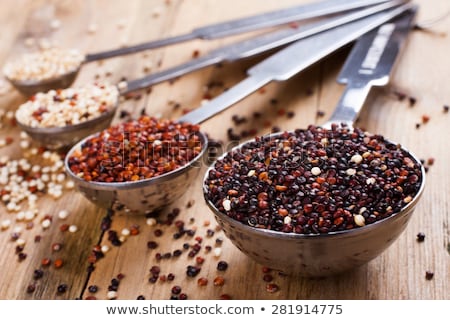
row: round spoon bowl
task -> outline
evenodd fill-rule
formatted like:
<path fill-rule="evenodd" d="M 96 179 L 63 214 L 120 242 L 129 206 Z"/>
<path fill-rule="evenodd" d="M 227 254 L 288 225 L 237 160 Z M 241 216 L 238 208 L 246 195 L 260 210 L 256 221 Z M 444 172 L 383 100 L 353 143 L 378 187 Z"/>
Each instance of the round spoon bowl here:
<path fill-rule="evenodd" d="M 111 123 L 114 117 L 117 106 L 114 107 L 97 117 L 74 125 L 67 125 L 63 127 L 33 127 L 23 124 L 16 118 L 17 123 L 20 128 L 29 135 L 31 139 L 50 149 L 58 149 L 72 146 L 85 137 L 95 132 L 97 132 L 107 128 Z"/>
<path fill-rule="evenodd" d="M 264 229 L 259 229 L 242 223 L 221 212 L 207 197 L 208 190 L 205 183 L 210 171 L 214 169 L 215 163 L 213 163 L 204 176 L 203 185 L 205 200 L 225 234 L 237 248 L 254 261 L 262 265 L 291 275 L 316 278 L 329 276 L 345 272 L 349 272 L 375 258 L 388 248 L 400 234 L 404 231 L 421 196 L 425 185 L 425 171 L 418 158 L 408 152 L 409 156 L 420 166 L 422 178 L 419 190 L 412 200 L 398 212 L 386 218 L 364 226 L 348 230 L 317 234 L 306 234 L 286 233 Z M 243 147 L 247 142 L 235 147 L 230 152 Z M 226 156 L 227 152 L 215 162 Z"/>
<path fill-rule="evenodd" d="M 72 71 L 62 75 L 48 79 L 40 80 L 15 80 L 7 77 L 7 80 L 20 92 L 27 97 L 32 96 L 39 92 L 46 92 L 53 89 L 64 89 L 70 87 L 74 82 L 79 72 L 80 68 L 79 66 L 78 68 Z"/>
<path fill-rule="evenodd" d="M 76 150 L 80 150 L 82 145 L 95 134 L 87 137 L 73 146 L 66 156 L 65 161 L 65 168 L 68 175 L 74 182 L 77 190 L 90 201 L 100 207 L 105 208 L 120 208 L 131 214 L 144 214 L 160 210 L 181 197 L 186 193 L 189 187 L 198 175 L 203 164 L 203 158 L 207 148 L 208 140 L 205 134 L 201 132 L 196 132 L 202 144 L 202 148 L 199 154 L 187 164 L 177 169 L 152 178 L 135 181 L 125 182 L 114 182 L 110 183 L 86 181 L 72 172 L 68 163 L 68 159 Z"/>

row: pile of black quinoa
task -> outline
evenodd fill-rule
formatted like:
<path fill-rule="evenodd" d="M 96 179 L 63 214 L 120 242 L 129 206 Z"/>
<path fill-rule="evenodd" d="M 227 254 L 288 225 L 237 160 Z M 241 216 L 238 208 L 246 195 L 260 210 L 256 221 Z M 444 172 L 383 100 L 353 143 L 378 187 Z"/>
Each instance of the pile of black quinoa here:
<path fill-rule="evenodd" d="M 299 129 L 270 136 L 258 137 L 239 148 L 233 150 L 217 161 L 208 174 L 205 184 L 205 197 L 221 212 L 236 220 L 253 227 L 273 230 L 287 233 L 312 234 L 335 232 L 363 226 L 383 219 L 399 212 L 407 203 L 411 202 L 419 190 L 422 180 L 421 164 L 399 145 L 386 141 L 382 135 L 373 135 L 358 129 L 351 129 L 343 125 L 333 125 L 330 130 L 310 125 L 306 130 Z"/>

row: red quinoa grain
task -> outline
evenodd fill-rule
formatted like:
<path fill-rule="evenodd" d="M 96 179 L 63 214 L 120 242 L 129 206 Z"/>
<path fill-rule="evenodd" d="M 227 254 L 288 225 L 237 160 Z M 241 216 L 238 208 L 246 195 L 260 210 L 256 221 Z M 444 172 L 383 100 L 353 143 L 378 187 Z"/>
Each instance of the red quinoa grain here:
<path fill-rule="evenodd" d="M 185 123 L 182 124 L 167 120 L 160 120 L 147 116 L 142 116 L 138 119 L 129 121 L 110 127 L 84 142 L 80 150 L 76 151 L 70 156 L 68 161 L 70 170 L 75 174 L 86 181 L 105 182 L 125 182 L 141 180 L 156 177 L 179 168 L 187 164 L 201 152 L 202 144 L 198 135 L 199 126 Z"/>

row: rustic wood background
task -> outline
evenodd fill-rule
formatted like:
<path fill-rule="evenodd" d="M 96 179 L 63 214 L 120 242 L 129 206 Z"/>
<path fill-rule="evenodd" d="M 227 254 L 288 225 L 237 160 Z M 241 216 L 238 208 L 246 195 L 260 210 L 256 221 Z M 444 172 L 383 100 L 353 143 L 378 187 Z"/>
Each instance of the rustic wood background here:
<path fill-rule="evenodd" d="M 9 229 L 0 231 L 0 265 L 2 272 L 0 279 L 0 299 L 84 299 L 90 296 L 106 300 L 111 279 L 123 274 L 118 291 L 118 299 L 135 299 L 141 294 L 147 299 L 170 299 L 172 286 L 179 284 L 190 299 L 218 299 L 225 293 L 233 299 L 450 299 L 450 234 L 449 219 L 450 197 L 449 114 L 443 113 L 443 106 L 450 104 L 449 75 L 450 17 L 433 25 L 431 31 L 414 31 L 388 88 L 373 90 L 360 117 L 358 125 L 402 143 L 423 159 L 435 158 L 435 163 L 429 168 L 426 190 L 407 229 L 395 243 L 379 257 L 362 267 L 336 277 L 312 280 L 284 276 L 272 271 L 273 281 L 281 289 L 275 293 L 267 293 L 261 266 L 251 261 L 231 244 L 219 230 L 210 238 L 205 236 L 207 228 L 215 229 L 217 224 L 203 201 L 199 178 L 184 197 L 166 209 L 168 213 L 175 207 L 181 210 L 180 219 L 197 227 L 197 234 L 204 238 L 199 255 L 206 258 L 200 274 L 195 280 L 186 276 L 186 265 L 195 263 L 184 253 L 180 257 L 155 261 L 155 252 L 171 252 L 186 243 L 194 243 L 193 238 L 173 239 L 174 226 L 148 226 L 143 216 L 114 215 L 111 229 L 120 233 L 123 228 L 139 226 L 139 235 L 129 237 L 120 247 L 113 247 L 100 227 L 105 211 L 94 206 L 75 191 L 67 191 L 58 201 L 44 196 L 39 202 L 40 212 L 32 229 L 23 231 L 21 237 L 27 241 L 24 251 L 28 257 L 19 263 L 11 235 L 15 226 L 25 226 L 0 203 L 0 222 L 10 218 L 13 222 Z M 25 44 L 27 38 L 48 39 L 62 47 L 74 47 L 88 53 L 183 33 L 207 24 L 307 2 L 302 0 L 230 1 L 196 0 L 60 1 L 2 0 L 0 4 L 0 64 L 29 49 Z M 227 142 L 227 128 L 234 128 L 235 132 L 256 128 L 259 135 L 269 132 L 273 126 L 289 129 L 325 122 L 344 88 L 335 81 L 349 48 L 340 51 L 288 81 L 269 84 L 220 115 L 206 122 L 202 127 L 211 137 Z M 138 116 L 143 108 L 150 114 L 175 119 L 186 109 L 196 108 L 206 95 L 216 95 L 245 77 L 245 70 L 263 57 L 215 66 L 184 76 L 172 83 L 166 82 L 123 102 L 120 108 Z M 85 65 L 74 85 L 81 85 L 93 81 L 97 77 L 116 83 L 123 77 L 130 79 L 143 76 L 145 66 L 153 72 L 190 60 L 197 53 L 202 54 L 221 45 L 250 35 L 246 34 L 212 41 L 197 40 L 133 55 Z M 448 1 L 419 0 L 419 22 L 426 22 L 450 10 Z M 4 125 L 0 132 L 0 138 L 13 137 L 14 143 L 0 149 L 0 154 L 20 158 L 22 152 L 18 145 L 19 130 L 3 118 Z M 14 110 L 26 99 L 2 82 L 0 109 Z M 43 279 L 33 280 L 33 272 L 45 257 L 64 259 L 65 263 L 61 269 L 45 268 Z M 88 273 L 88 258 L 96 244 L 111 246 L 111 250 L 95 264 L 95 271 Z M 174 273 L 174 281 L 149 283 L 150 267 L 154 265 L 160 266 L 162 274 Z M 218 236 L 224 239 L 220 258 L 204 251 L 205 244 L 216 248 L 215 240 Z M 62 223 L 78 225 L 77 233 L 63 233 L 58 229 Z M 48 231 L 41 228 L 40 221 L 46 214 L 55 217 Z M 231 119 L 234 114 L 247 117 L 249 122 L 236 127 Z M 397 90 L 417 100 L 414 106 L 394 95 Z M 218 260 L 226 260 L 230 266 L 226 272 L 216 271 Z M 56 216 L 61 209 L 68 209 L 71 215 L 63 222 Z M 213 286 L 213 279 L 220 274 L 225 280 L 223 287 Z M 156 240 L 160 246 L 154 250 L 146 249 L 148 240 Z M 57 242 L 64 244 L 60 252 L 52 253 L 51 245 Z M 197 285 L 198 277 L 205 277 L 210 281 L 204 288 Z M 427 238 L 421 244 L 415 240 L 417 232 L 424 232 Z M 205 87 L 214 81 L 224 85 L 205 92 Z M 68 284 L 68 291 L 58 295 L 57 288 L 61 284 Z M 422 123 L 422 115 L 429 115 L 430 121 L 416 129 L 416 123 Z M 25 291 L 30 283 L 36 283 L 36 291 L 30 294 Z M 163 230 L 163 237 L 156 238 L 153 232 L 157 228 Z M 433 280 L 425 280 L 426 270 L 434 272 Z M 60 28 L 50 28 L 53 20 L 60 20 Z M 262 118 L 255 120 L 252 115 L 254 111 L 262 112 Z M 90 293 L 87 288 L 97 284 L 98 292 Z M 288 111 L 295 111 L 293 119 L 282 114 Z M 41 243 L 33 242 L 36 235 L 42 235 Z M 324 118 L 317 115 L 319 110 L 325 113 Z"/>

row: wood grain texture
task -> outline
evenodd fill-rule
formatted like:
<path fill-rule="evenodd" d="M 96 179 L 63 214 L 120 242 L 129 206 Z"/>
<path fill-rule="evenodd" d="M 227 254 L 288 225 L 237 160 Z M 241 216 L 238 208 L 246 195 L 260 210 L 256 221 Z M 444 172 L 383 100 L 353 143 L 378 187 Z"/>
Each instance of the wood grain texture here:
<path fill-rule="evenodd" d="M 186 236 L 176 240 L 172 237 L 176 230 L 174 225 L 147 226 L 145 217 L 118 213 L 114 215 L 111 229 L 120 233 L 125 228 L 139 226 L 140 234 L 128 237 L 119 248 L 111 245 L 107 232 L 103 234 L 100 227 L 105 210 L 97 208 L 75 191 L 67 191 L 61 199 L 55 200 L 43 196 L 39 203 L 40 212 L 32 229 L 23 231 L 21 237 L 27 241 L 24 251 L 28 256 L 23 262 L 18 261 L 11 235 L 15 226 L 26 227 L 0 203 L 0 221 L 11 219 L 14 226 L 0 232 L 0 265 L 2 269 L 0 280 L 0 299 L 69 299 L 94 297 L 105 300 L 111 280 L 121 273 L 125 276 L 118 288 L 118 299 L 136 299 L 139 294 L 148 299 L 169 299 L 171 286 L 180 285 L 190 299 L 217 299 L 224 293 L 235 299 L 450 299 L 450 242 L 449 209 L 450 180 L 448 143 L 450 114 L 443 113 L 443 106 L 450 103 L 450 93 L 448 89 L 450 38 L 439 34 L 450 30 L 450 19 L 445 19 L 433 27 L 433 32 L 416 31 L 412 34 L 394 73 L 389 87 L 373 90 L 359 118 L 358 125 L 402 144 L 423 159 L 436 158 L 435 164 L 430 166 L 425 192 L 405 232 L 380 256 L 364 266 L 339 276 L 323 279 L 308 279 L 287 277 L 272 270 L 273 280 L 281 289 L 274 294 L 266 292 L 262 267 L 250 260 L 230 243 L 220 230 L 211 237 L 206 236 L 207 229 L 215 230 L 217 223 L 202 199 L 201 180 L 205 167 L 183 197 L 162 212 L 161 217 L 178 207 L 181 212 L 177 219 L 183 220 L 188 228 L 197 228 L 194 238 Z M 26 38 L 43 36 L 63 47 L 73 47 L 89 53 L 187 32 L 195 27 L 305 2 L 301 0 L 236 1 L 190 0 L 68 1 L 19 1 L 6 0 L 1 2 L 0 66 L 16 55 L 29 50 L 23 43 Z M 274 125 L 287 130 L 325 122 L 336 104 L 343 89 L 335 80 L 350 48 L 345 48 L 286 82 L 271 83 L 202 125 L 203 130 L 212 137 L 227 142 L 227 129 L 231 127 L 236 132 L 254 129 L 260 134 L 268 133 Z M 152 89 L 121 103 L 120 109 L 129 111 L 136 118 L 144 108 L 148 114 L 175 119 L 185 110 L 198 107 L 206 94 L 215 96 L 244 78 L 246 69 L 263 58 L 256 58 L 206 68 L 170 82 L 155 85 Z M 192 59 L 194 52 L 204 53 L 223 44 L 247 37 L 248 34 L 210 41 L 196 40 L 102 62 L 85 64 L 76 81 L 75 86 L 101 79 L 116 83 L 123 77 L 131 79 L 143 76 L 145 65 L 155 72 Z M 195 235 L 203 238 L 200 255 L 206 259 L 197 278 L 186 277 L 186 265 L 195 264 L 184 249 L 181 256 L 156 261 L 155 254 L 171 252 L 182 247 L 184 243 L 195 244 Z M 437 13 L 449 10 L 449 3 L 437 0 L 421 0 L 418 21 L 433 19 Z M 0 149 L 0 154 L 19 159 L 22 152 L 18 145 L 19 129 L 5 124 L 0 131 L 0 139 L 10 135 L 16 139 L 12 145 Z M 44 278 L 33 281 L 33 272 L 45 257 L 64 259 L 65 264 L 62 269 L 44 268 Z M 16 92 L 12 90 L 0 97 L 0 109 L 15 110 L 25 99 Z M 96 244 L 107 245 L 112 249 L 95 264 L 95 270 L 89 274 L 87 258 Z M 33 17 L 44 8 L 49 18 L 61 20 L 61 27 L 55 31 L 48 27 L 49 20 L 44 20 L 42 29 L 30 26 Z M 160 265 L 162 276 L 172 272 L 176 278 L 172 281 L 149 283 L 150 267 Z M 216 238 L 223 238 L 221 258 L 205 251 L 206 244 L 216 248 Z M 402 91 L 418 100 L 412 108 L 406 100 L 401 101 L 393 95 L 393 91 Z M 78 225 L 77 233 L 63 233 L 58 229 L 62 223 Z M 46 215 L 54 216 L 52 226 L 47 230 L 41 230 L 40 221 Z M 235 113 L 248 118 L 247 123 L 237 126 L 230 120 Z M 68 220 L 60 221 L 56 215 L 62 208 L 71 212 Z M 230 267 L 224 272 L 215 270 L 219 260 L 226 260 Z M 218 274 L 225 278 L 224 287 L 213 286 L 213 280 Z M 207 287 L 199 287 L 196 280 L 202 276 L 209 280 Z M 56 253 L 51 250 L 52 243 L 63 243 L 63 249 Z M 430 115 L 430 121 L 415 129 L 424 114 Z M 151 239 L 159 243 L 158 249 L 150 250 L 146 245 Z M 32 294 L 25 292 L 29 283 L 36 283 L 37 290 Z M 425 242 L 417 243 L 416 234 L 421 231 L 426 234 Z M 57 294 L 59 284 L 68 284 L 68 292 Z M 432 281 L 425 280 L 426 270 L 434 271 L 435 275 Z M 90 35 L 87 31 L 91 24 L 97 25 L 97 32 Z M 86 288 L 92 285 L 100 287 L 97 293 L 90 293 Z M 207 92 L 205 88 L 212 83 L 222 83 Z M 288 111 L 296 112 L 292 119 L 282 114 Z M 162 237 L 155 237 L 154 229 L 162 229 Z M 255 111 L 264 114 L 260 119 L 252 117 Z M 43 236 L 39 243 L 33 242 L 36 235 Z M 317 117 L 318 110 L 325 112 L 325 117 Z M 121 121 L 118 114 L 114 122 Z"/>

